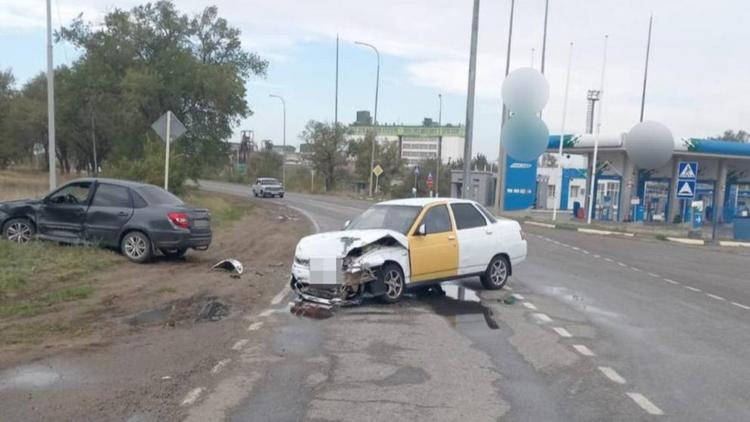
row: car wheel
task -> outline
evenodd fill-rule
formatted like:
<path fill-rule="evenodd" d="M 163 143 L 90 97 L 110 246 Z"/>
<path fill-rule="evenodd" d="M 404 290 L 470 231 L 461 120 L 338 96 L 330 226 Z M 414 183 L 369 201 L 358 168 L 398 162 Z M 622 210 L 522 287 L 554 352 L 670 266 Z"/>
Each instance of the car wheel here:
<path fill-rule="evenodd" d="M 152 255 L 152 251 L 150 239 L 143 232 L 131 231 L 124 236 L 121 242 L 121 252 L 130 260 L 137 263 L 143 263 L 149 261 Z"/>
<path fill-rule="evenodd" d="M 284 194 L 283 193 L 279 195 L 279 198 L 284 198 Z"/>
<path fill-rule="evenodd" d="M 391 304 L 400 301 L 406 289 L 403 272 L 399 266 L 393 263 L 387 263 L 381 267 L 377 275 L 378 281 L 383 283 L 385 287 L 385 294 L 379 297 L 382 302 Z"/>
<path fill-rule="evenodd" d="M 3 227 L 3 237 L 10 242 L 21 243 L 26 243 L 33 239 L 35 232 L 35 228 L 33 224 L 30 220 L 24 218 L 10 219 Z"/>
<path fill-rule="evenodd" d="M 485 272 L 480 278 L 482 284 L 485 289 L 494 290 L 501 289 L 508 281 L 510 265 L 506 257 L 501 255 L 498 255 L 491 260 Z"/>
<path fill-rule="evenodd" d="M 169 259 L 178 259 L 183 257 L 187 251 L 187 248 L 162 248 L 164 249 L 160 249 L 160 250 L 165 257 Z"/>

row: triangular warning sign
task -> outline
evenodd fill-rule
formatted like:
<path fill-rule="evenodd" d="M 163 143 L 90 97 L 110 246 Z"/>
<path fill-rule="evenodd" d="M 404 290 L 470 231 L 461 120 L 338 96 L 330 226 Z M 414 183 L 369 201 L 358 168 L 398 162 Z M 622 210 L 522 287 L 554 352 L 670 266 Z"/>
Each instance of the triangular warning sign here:
<path fill-rule="evenodd" d="M 691 179 L 695 179 L 696 177 L 695 173 L 694 173 L 692 165 L 688 164 L 686 164 L 683 168 L 682 172 L 680 173 L 679 178 Z"/>
<path fill-rule="evenodd" d="M 683 184 L 679 187 L 678 194 L 678 195 L 683 196 L 694 196 L 692 188 L 690 183 L 686 182 L 680 182 Z"/>

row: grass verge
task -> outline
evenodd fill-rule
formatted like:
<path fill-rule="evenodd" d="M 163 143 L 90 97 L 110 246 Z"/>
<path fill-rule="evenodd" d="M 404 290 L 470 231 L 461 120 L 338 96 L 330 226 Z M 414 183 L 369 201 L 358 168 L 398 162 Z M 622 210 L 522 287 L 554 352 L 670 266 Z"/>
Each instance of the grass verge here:
<path fill-rule="evenodd" d="M 182 198 L 185 203 L 197 207 L 209 209 L 211 216 L 211 224 L 213 229 L 229 226 L 233 223 L 239 220 L 249 213 L 254 205 L 248 201 L 233 197 L 200 191 L 196 189 L 192 189 L 185 194 Z"/>

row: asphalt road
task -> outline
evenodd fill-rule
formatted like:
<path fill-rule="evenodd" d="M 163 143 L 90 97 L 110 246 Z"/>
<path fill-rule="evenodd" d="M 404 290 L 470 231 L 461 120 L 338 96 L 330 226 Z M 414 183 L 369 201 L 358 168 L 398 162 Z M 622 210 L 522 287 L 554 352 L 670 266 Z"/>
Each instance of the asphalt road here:
<path fill-rule="evenodd" d="M 475 279 L 464 282 L 465 289 L 447 285 L 447 297 L 412 298 L 397 306 L 369 304 L 341 311 L 332 318 L 318 321 L 295 317 L 284 311 L 285 300 L 275 308 L 259 332 L 256 345 L 244 354 L 247 365 L 237 368 L 194 406 L 191 416 L 219 415 L 230 420 L 485 420 L 538 421 L 542 420 L 599 421 L 605 420 L 750 421 L 750 255 L 653 241 L 604 237 L 569 231 L 528 227 L 529 259 L 516 269 L 509 285 L 519 301 L 506 305 L 499 299 L 508 292 L 482 292 Z M 269 200 L 295 208 L 316 222 L 320 230 L 335 230 L 370 204 L 366 201 L 288 193 L 284 199 Z M 204 189 L 249 196 L 249 187 L 202 181 Z"/>

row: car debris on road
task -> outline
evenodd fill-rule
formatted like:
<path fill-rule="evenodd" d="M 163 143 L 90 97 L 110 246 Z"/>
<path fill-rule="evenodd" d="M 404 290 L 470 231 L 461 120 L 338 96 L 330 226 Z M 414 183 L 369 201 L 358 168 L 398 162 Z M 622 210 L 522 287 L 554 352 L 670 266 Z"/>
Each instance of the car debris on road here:
<path fill-rule="evenodd" d="M 219 262 L 212 266 L 211 270 L 223 270 L 233 272 L 233 277 L 234 275 L 238 276 L 242 274 L 244 270 L 243 264 L 239 261 L 235 259 L 231 258 L 229 259 L 225 259 Z"/>

